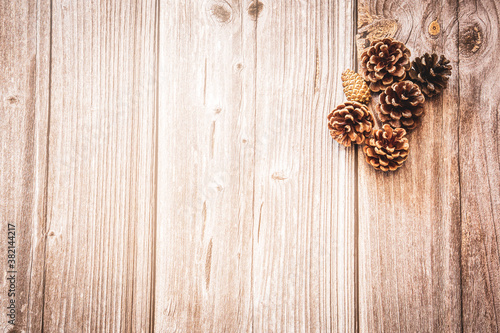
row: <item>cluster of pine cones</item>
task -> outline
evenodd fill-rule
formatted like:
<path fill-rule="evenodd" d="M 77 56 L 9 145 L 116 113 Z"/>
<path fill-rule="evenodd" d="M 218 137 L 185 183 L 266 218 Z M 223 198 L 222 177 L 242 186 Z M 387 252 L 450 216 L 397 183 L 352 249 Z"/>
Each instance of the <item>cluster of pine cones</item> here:
<path fill-rule="evenodd" d="M 402 166 L 408 156 L 409 147 L 407 131 L 415 128 L 424 113 L 424 103 L 426 98 L 430 98 L 442 92 L 447 86 L 452 68 L 449 61 L 443 56 L 425 54 L 410 61 L 411 51 L 402 43 L 390 38 L 386 38 L 375 41 L 362 53 L 359 74 L 349 69 L 342 74 L 344 92 L 348 101 L 336 107 L 327 117 L 330 135 L 341 144 L 348 147 L 352 144 L 366 144 L 363 148 L 366 157 L 366 161 L 376 169 L 384 171 L 393 171 Z M 383 125 L 381 129 L 374 129 L 374 118 L 368 107 L 371 97 L 371 92 L 380 93 L 379 102 L 376 106 L 377 115 Z"/>

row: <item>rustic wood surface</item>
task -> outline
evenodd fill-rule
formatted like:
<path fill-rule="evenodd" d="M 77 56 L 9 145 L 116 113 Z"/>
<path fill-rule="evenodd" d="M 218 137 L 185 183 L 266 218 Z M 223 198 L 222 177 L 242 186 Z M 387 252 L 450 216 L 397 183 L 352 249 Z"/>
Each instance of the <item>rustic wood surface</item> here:
<path fill-rule="evenodd" d="M 425 115 L 421 125 L 409 133 L 410 153 L 405 166 L 393 173 L 374 172 L 370 165 L 363 162 L 364 154 L 360 151 L 359 186 L 359 220 L 360 332 L 386 331 L 429 332 L 457 332 L 461 330 L 460 227 L 459 132 L 459 88 L 457 4 L 432 1 L 409 1 L 368 1 L 359 3 L 358 25 L 360 33 L 360 43 L 367 44 L 375 36 L 385 35 L 405 42 L 411 50 L 413 58 L 426 52 L 444 54 L 450 59 L 453 70 L 448 88 L 440 96 L 426 100 Z M 434 35 L 429 34 L 429 27 L 434 20 L 440 25 L 440 32 Z M 397 24 L 397 30 L 390 29 Z"/>
<path fill-rule="evenodd" d="M 17 328 L 34 332 L 77 331 L 148 331 L 151 320 L 152 302 L 154 199 L 156 71 L 156 5 L 154 1 L 145 2 L 139 7 L 133 2 L 117 2 L 113 4 L 82 1 L 23 2 L 19 4 L 2 0 L 2 103 L 2 263 L 6 261 L 6 222 L 17 224 Z M 1 326 L 7 331 L 6 315 L 1 315 Z M 8 295 L 2 287 L 2 309 Z"/>
<path fill-rule="evenodd" d="M 463 330 L 469 332 L 500 332 L 500 170 L 500 96 L 495 88 L 500 74 L 500 68 L 495 65 L 495 56 L 500 50 L 499 31 L 500 7 L 497 1 L 459 2 L 459 58 L 460 62 L 459 79 L 460 92 L 459 97 L 459 141 L 461 200 L 461 253 Z"/>
<path fill-rule="evenodd" d="M 498 66 L 500 9 L 496 1 L 320 0 L 312 1 L 204 0 L 82 1 L 72 0 L 0 1 L 0 268 L 0 332 L 310 332 L 500 332 L 500 182 Z M 410 133 L 410 156 L 404 167 L 390 174 L 375 171 L 365 163 L 362 149 L 341 147 L 330 137 L 325 124 L 328 112 L 344 99 L 339 74 L 346 68 L 356 69 L 358 53 L 373 40 L 387 35 L 407 43 L 414 57 L 426 52 L 444 53 L 454 66 L 449 88 L 440 96 L 427 101 L 422 125 Z M 10 325 L 5 311 L 8 303 L 7 223 L 16 225 L 16 325 Z"/>
<path fill-rule="evenodd" d="M 47 213 L 44 282 L 42 328 L 46 331 L 148 331 L 151 319 L 151 301 L 154 210 L 154 184 L 156 76 L 156 5 L 154 1 L 143 1 L 140 7 L 135 1 L 94 2 L 90 1 L 53 1 L 51 3 L 51 59 L 47 199 Z"/>
<path fill-rule="evenodd" d="M 50 30 L 50 7 L 48 1 L 41 1 L 37 4 L 29 1 L 14 2 L 2 1 L 0 5 L 0 144 L 1 148 L 0 167 L 0 229 L 1 237 L 0 248 L 1 264 L 0 295 L 1 305 L 0 330 L 7 333 L 13 327 L 8 321 L 12 319 L 7 314 L 8 300 L 14 298 L 16 302 L 16 315 L 15 322 L 17 327 L 32 327 L 35 332 L 40 330 L 43 307 L 41 303 L 43 292 L 43 275 L 46 213 L 47 143 L 49 92 Z M 15 257 L 14 269 L 8 265 L 8 224 L 15 225 Z M 12 288 L 9 279 L 12 274 L 6 271 L 17 271 L 15 284 L 17 288 Z M 15 297 L 8 296 L 13 292 Z"/>
<path fill-rule="evenodd" d="M 196 1 L 187 2 L 184 7 L 162 4 L 160 15 L 159 133 L 155 327 L 160 331 L 174 330 L 215 332 L 230 331 L 297 331 L 322 329 L 340 331 L 355 330 L 354 262 L 354 149 L 347 150 L 332 144 L 324 128 L 326 116 L 331 106 L 343 99 L 339 81 L 341 68 L 353 66 L 354 32 L 353 5 L 305 2 L 292 5 L 211 1 L 202 6 Z"/>

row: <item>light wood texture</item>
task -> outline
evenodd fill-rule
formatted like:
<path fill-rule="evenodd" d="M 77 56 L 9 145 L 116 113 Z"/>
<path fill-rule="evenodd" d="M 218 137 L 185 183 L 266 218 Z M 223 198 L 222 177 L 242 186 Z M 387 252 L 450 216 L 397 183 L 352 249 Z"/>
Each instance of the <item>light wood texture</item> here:
<path fill-rule="evenodd" d="M 406 43 L 412 52 L 412 58 L 427 52 L 443 54 L 452 61 L 453 72 L 448 89 L 441 96 L 426 101 L 426 112 L 421 125 L 409 134 L 410 152 L 408 160 L 402 168 L 393 173 L 378 172 L 365 162 L 364 153 L 360 150 L 359 156 L 359 286 L 360 332 L 392 332 L 396 331 L 413 332 L 457 332 L 461 330 L 460 227 L 460 197 L 458 135 L 459 117 L 459 89 L 457 4 L 443 1 L 380 1 L 359 2 L 360 37 L 369 41 L 361 41 L 360 45 L 366 45 L 375 36 L 388 35 Z M 434 36 L 429 35 L 428 27 L 435 19 L 441 25 L 441 32 Z"/>
<path fill-rule="evenodd" d="M 193 0 L 179 6 L 177 1 L 160 1 L 160 17 L 158 149 L 158 188 L 155 308 L 155 329 L 159 332 L 214 332 L 233 331 L 237 328 L 250 331 L 252 323 L 251 273 L 253 221 L 255 80 L 254 75 L 255 23 L 248 16 L 246 9 L 234 2 L 218 1 L 201 2 Z"/>
<path fill-rule="evenodd" d="M 160 15 L 160 47 L 157 251 L 156 258 L 155 328 L 159 331 L 318 331 L 351 331 L 355 329 L 354 191 L 355 149 L 344 149 L 333 143 L 326 129 L 326 115 L 334 105 L 343 99 L 339 74 L 346 67 L 352 67 L 354 46 L 353 3 L 333 4 L 326 1 L 294 3 L 260 2 L 188 1 L 181 7 L 170 1 L 162 1 Z"/>
<path fill-rule="evenodd" d="M 339 332 L 354 331 L 356 326 L 355 291 L 355 216 L 354 212 L 355 186 L 355 149 L 340 147 L 330 136 L 326 127 L 326 115 L 344 99 L 340 77 L 343 70 L 354 67 L 354 15 L 356 9 L 353 2 L 308 1 L 304 2 L 283 2 L 266 3 L 257 24 L 256 107 L 255 193 L 254 202 L 256 213 L 253 256 L 253 285 L 254 331 L 259 332 L 295 332 L 318 331 Z"/>
<path fill-rule="evenodd" d="M 460 114 L 459 143 L 461 194 L 462 240 L 461 245 L 463 321 L 463 332 L 500 332 L 500 157 L 499 130 L 500 98 L 497 87 L 500 69 L 496 64 L 497 55 L 500 51 L 499 32 L 500 8 L 497 1 L 459 1 L 459 15 L 460 39 L 459 43 L 460 69 L 460 89 L 459 100 Z"/>
<path fill-rule="evenodd" d="M 43 330 L 49 332 L 146 331 L 150 330 L 152 277 L 151 259 L 153 254 L 154 198 L 156 136 L 155 132 L 156 64 L 156 5 L 154 1 L 143 1 L 140 5 L 134 1 L 64 1 L 52 0 L 52 17 L 51 84 L 47 213 L 47 235 L 44 276 L 45 280 L 43 299 Z"/>
<path fill-rule="evenodd" d="M 39 327 L 42 307 L 37 306 L 36 299 L 42 292 L 42 277 L 44 238 L 44 210 L 46 178 L 46 155 L 48 112 L 48 102 L 49 34 L 50 20 L 46 1 L 20 1 L 16 2 L 2 1 L 0 7 L 0 155 L 0 253 L 1 263 L 0 296 L 2 309 L 0 319 L 0 331 L 6 332 L 12 329 L 19 331 Z M 16 318 L 14 327 L 7 322 L 12 318 L 7 317 L 7 302 L 12 298 L 7 295 L 11 285 L 5 280 L 12 275 L 8 271 L 16 270 L 15 293 Z M 8 224 L 15 224 L 15 269 L 8 268 Z"/>

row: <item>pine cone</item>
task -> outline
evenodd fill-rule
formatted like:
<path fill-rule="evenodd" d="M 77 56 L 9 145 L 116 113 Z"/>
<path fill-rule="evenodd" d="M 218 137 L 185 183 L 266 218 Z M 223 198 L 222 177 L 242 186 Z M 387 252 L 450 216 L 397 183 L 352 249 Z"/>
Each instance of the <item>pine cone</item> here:
<path fill-rule="evenodd" d="M 372 137 L 366 140 L 366 144 L 363 148 L 366 157 L 366 161 L 376 169 L 384 171 L 393 171 L 402 166 L 402 165 L 407 158 L 409 151 L 409 145 L 405 130 L 401 128 L 393 129 L 390 125 L 385 124 L 382 130 L 375 130 Z"/>
<path fill-rule="evenodd" d="M 330 131 L 330 135 L 341 144 L 347 147 L 351 146 L 352 142 L 359 144 L 363 142 L 371 133 L 373 125 L 373 118 L 371 113 L 368 109 L 366 105 L 353 101 L 348 101 L 338 106 L 327 116 L 328 122 L 328 127 Z"/>
<path fill-rule="evenodd" d="M 428 55 L 430 54 L 426 53 L 421 57 L 417 57 L 412 63 L 412 67 L 409 72 L 410 79 L 418 84 L 422 91 L 427 97 L 431 97 L 440 93 L 447 87 L 449 76 L 450 78 L 452 67 L 449 60 L 448 60 L 442 55 L 438 58 L 437 54 Z"/>
<path fill-rule="evenodd" d="M 341 77 L 343 82 L 344 92 L 348 100 L 355 101 L 366 104 L 370 101 L 371 95 L 370 91 L 367 84 L 359 74 L 349 69 L 343 72 Z"/>
<path fill-rule="evenodd" d="M 364 50 L 361 56 L 361 63 L 360 74 L 366 81 L 370 82 L 369 86 L 372 91 L 377 92 L 384 89 L 393 83 L 402 80 L 406 77 L 406 73 L 410 68 L 411 65 L 410 60 L 411 52 L 403 43 L 389 38 L 383 38 L 385 39 L 373 41 L 370 47 Z"/>
<path fill-rule="evenodd" d="M 407 129 L 412 129 L 416 127 L 418 121 L 424 110 L 423 105 L 425 98 L 421 92 L 418 85 L 410 81 L 406 80 L 401 82 L 395 83 L 380 94 L 380 104 L 377 104 L 376 108 L 380 119 L 383 123 L 388 123 L 394 128 L 401 127 Z"/>

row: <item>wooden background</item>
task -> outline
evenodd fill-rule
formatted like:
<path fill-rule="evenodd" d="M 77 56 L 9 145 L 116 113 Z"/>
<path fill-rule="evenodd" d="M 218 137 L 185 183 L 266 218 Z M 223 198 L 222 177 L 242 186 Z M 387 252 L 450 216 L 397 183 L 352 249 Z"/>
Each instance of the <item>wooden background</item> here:
<path fill-rule="evenodd" d="M 1 332 L 430 332 L 500 332 L 500 182 L 499 5 L 496 1 L 332 0 L 141 0 L 0 0 L 0 266 Z M 410 135 L 410 158 L 396 173 L 377 172 L 365 163 L 362 149 L 340 147 L 328 134 L 325 116 L 344 99 L 339 75 L 345 68 L 357 68 L 357 51 L 380 36 L 392 36 L 406 43 L 415 57 L 427 51 L 446 55 L 454 67 L 448 90 L 427 105 L 423 124 Z M 17 253 L 16 326 L 7 323 L 7 223 L 15 223 Z M 433 20 L 440 25 L 439 32 L 428 30 Z"/>

